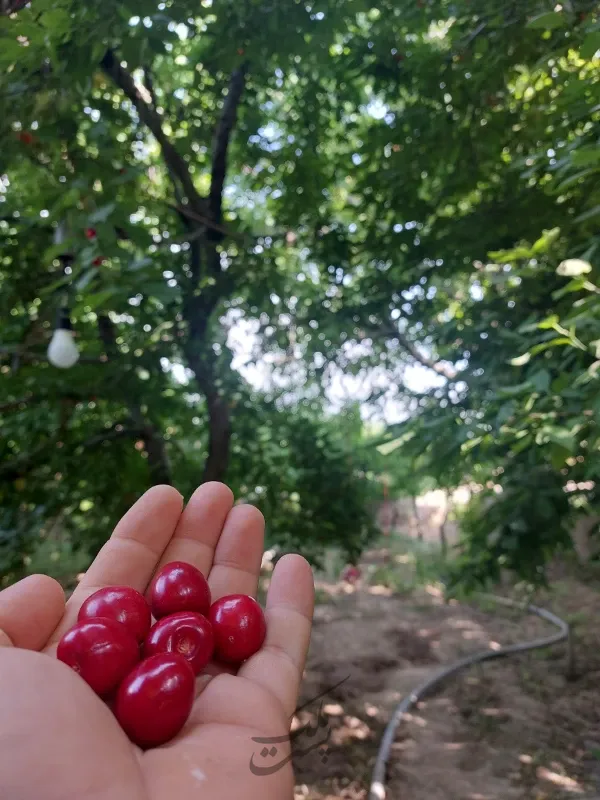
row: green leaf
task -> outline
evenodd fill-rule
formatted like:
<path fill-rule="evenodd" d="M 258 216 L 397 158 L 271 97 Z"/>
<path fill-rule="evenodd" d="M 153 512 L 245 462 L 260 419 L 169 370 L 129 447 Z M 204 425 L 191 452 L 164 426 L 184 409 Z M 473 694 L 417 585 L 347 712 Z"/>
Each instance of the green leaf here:
<path fill-rule="evenodd" d="M 586 281 L 584 278 L 576 278 L 568 283 L 562 288 L 552 293 L 552 298 L 557 301 L 567 294 L 574 292 L 581 291 L 585 287 Z"/>
<path fill-rule="evenodd" d="M 77 290 L 83 291 L 91 282 L 97 275 L 97 269 L 95 268 L 84 271 L 82 275 L 76 283 Z"/>
<path fill-rule="evenodd" d="M 90 223 L 103 223 L 107 221 L 116 208 L 116 203 L 109 203 L 97 209 L 89 215 L 88 219 Z"/>
<path fill-rule="evenodd" d="M 574 222 L 581 222 L 600 216 L 600 204 L 590 209 L 575 218 Z"/>
<path fill-rule="evenodd" d="M 381 444 L 377 449 L 383 456 L 388 455 L 393 452 L 400 447 L 404 442 L 404 437 L 400 437 L 388 443 Z"/>
<path fill-rule="evenodd" d="M 566 374 L 562 374 L 554 380 L 551 385 L 551 391 L 556 394 L 561 394 L 566 388 L 570 386 L 571 382 L 571 377 Z"/>
<path fill-rule="evenodd" d="M 483 437 L 479 436 L 469 440 L 463 443 L 460 448 L 462 453 L 466 453 L 472 450 L 481 444 Z"/>
<path fill-rule="evenodd" d="M 559 319 L 558 315 L 554 314 L 548 317 L 537 324 L 537 328 L 542 330 L 549 329 L 553 329 L 559 323 Z"/>
<path fill-rule="evenodd" d="M 568 259 L 562 262 L 561 262 L 556 271 L 558 275 L 569 277 L 577 276 L 591 272 L 592 268 L 589 263 L 581 259 Z"/>
<path fill-rule="evenodd" d="M 527 21 L 526 27 L 530 29 L 536 29 L 551 30 L 566 26 L 568 20 L 567 19 L 566 15 L 560 12 L 546 12 L 538 15 Z"/>
<path fill-rule="evenodd" d="M 511 450 L 514 454 L 518 454 L 525 450 L 532 444 L 533 438 L 530 434 L 527 434 L 519 439 L 519 440 L 516 444 L 511 446 Z"/>
<path fill-rule="evenodd" d="M 572 163 L 576 166 L 586 167 L 592 165 L 600 164 L 600 148 L 594 147 L 590 147 L 588 148 L 581 148 L 572 152 L 571 157 Z"/>
<path fill-rule="evenodd" d="M 181 288 L 179 285 L 175 287 L 170 287 L 164 282 L 155 281 L 144 286 L 144 293 L 149 297 L 153 297 L 164 303 L 175 300 L 181 293 Z"/>
<path fill-rule="evenodd" d="M 529 381 L 535 390 L 540 393 L 545 393 L 549 389 L 551 381 L 551 376 L 549 371 L 545 369 L 542 369 L 530 376 Z"/>
<path fill-rule="evenodd" d="M 511 400 L 503 404 L 500 408 L 497 415 L 496 420 L 497 424 L 502 424 L 508 420 L 514 414 L 517 407 L 517 403 L 513 400 Z"/>
<path fill-rule="evenodd" d="M 530 351 L 532 356 L 536 355 L 549 349 L 553 347 L 565 345 L 573 345 L 573 340 L 567 337 L 558 337 L 553 339 L 548 342 L 541 343 L 534 346 Z"/>
<path fill-rule="evenodd" d="M 554 190 L 554 194 L 560 194 L 578 183 L 583 179 L 596 173 L 596 169 L 592 168 L 586 168 L 588 169 L 581 170 L 571 175 L 556 186 Z"/>
<path fill-rule="evenodd" d="M 24 47 L 16 41 L 12 41 L 3 37 L 2 40 L 2 44 L 0 48 L 0 64 L 9 65 L 20 60 L 23 57 Z"/>
<path fill-rule="evenodd" d="M 528 245 L 521 245 L 511 249 L 494 251 L 489 253 L 489 257 L 495 261 L 501 263 L 514 262 L 525 259 L 531 258 L 532 252 L 532 248 Z"/>
<path fill-rule="evenodd" d="M 587 370 L 587 374 L 592 378 L 596 378 L 600 370 L 600 360 L 597 360 L 590 365 Z"/>
<path fill-rule="evenodd" d="M 525 382 L 512 386 L 502 387 L 497 390 L 499 395 L 503 397 L 509 397 L 516 396 L 522 394 L 531 390 L 530 382 Z"/>
<path fill-rule="evenodd" d="M 119 291 L 115 288 L 110 288 L 102 291 L 93 293 L 85 298 L 85 304 L 93 309 L 103 306 L 106 302 L 114 297 Z"/>
<path fill-rule="evenodd" d="M 43 27 L 51 30 L 52 36 L 60 39 L 71 29 L 71 17 L 65 9 L 57 8 L 45 11 L 40 16 L 39 20 Z"/>
<path fill-rule="evenodd" d="M 128 269 L 131 271 L 136 271 L 153 264 L 153 259 L 146 257 L 142 257 L 134 260 L 128 264 Z"/>
<path fill-rule="evenodd" d="M 580 54 L 583 59 L 591 59 L 600 48 L 600 31 L 594 31 L 587 34 L 580 48 Z"/>
<path fill-rule="evenodd" d="M 554 443 L 564 448 L 571 454 L 577 445 L 575 438 L 571 432 L 565 429 L 553 426 L 548 426 L 541 429 L 538 435 L 540 438 L 540 444 L 545 439 Z"/>
<path fill-rule="evenodd" d="M 571 454 L 570 450 L 558 444 L 554 444 L 550 450 L 550 460 L 553 467 L 557 471 L 563 468 L 567 459 Z"/>
<path fill-rule="evenodd" d="M 49 264 L 55 259 L 59 256 L 64 254 L 66 250 L 65 244 L 63 243 L 53 245 L 43 252 L 42 260 L 45 264 Z"/>
<path fill-rule="evenodd" d="M 68 275 L 60 278 L 47 285 L 39 292 L 43 295 L 48 295 L 52 294 L 56 290 L 72 282 L 74 276 Z"/>
<path fill-rule="evenodd" d="M 560 227 L 556 227 L 552 229 L 544 231 L 542 236 L 532 245 L 532 253 L 537 254 L 549 252 L 551 246 L 556 242 L 560 235 Z"/>

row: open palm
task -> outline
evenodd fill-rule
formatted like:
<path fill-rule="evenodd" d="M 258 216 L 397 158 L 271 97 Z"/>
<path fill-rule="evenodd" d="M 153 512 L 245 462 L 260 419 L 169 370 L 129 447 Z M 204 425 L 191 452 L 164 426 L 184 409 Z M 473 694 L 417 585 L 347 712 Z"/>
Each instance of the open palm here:
<path fill-rule="evenodd" d="M 213 668 L 197 680 L 197 696 L 192 713 L 181 734 L 164 746 L 144 752 L 130 743 L 108 708 L 76 674 L 54 657 L 57 639 L 75 622 L 80 605 L 91 592 L 108 585 L 128 585 L 145 592 L 156 569 L 169 561 L 184 560 L 196 565 L 208 578 L 213 600 L 230 593 L 256 594 L 263 547 L 264 521 L 259 511 L 250 505 L 233 505 L 232 492 L 219 482 L 201 485 L 182 512 L 182 497 L 168 486 L 153 487 L 124 516 L 66 604 L 61 586 L 47 576 L 31 576 L 0 593 L 0 666 L 0 797 L 16 800 L 165 800 L 194 798 L 228 800 L 290 800 L 293 794 L 293 772 L 289 761 L 271 775 L 255 775 L 249 764 L 259 762 L 261 746 L 254 738 L 287 737 L 309 642 L 313 605 L 313 579 L 308 563 L 298 555 L 282 558 L 274 571 L 266 603 L 267 637 L 263 647 L 234 674 Z M 277 763 L 284 762 L 291 746 L 287 740 L 277 745 Z"/>

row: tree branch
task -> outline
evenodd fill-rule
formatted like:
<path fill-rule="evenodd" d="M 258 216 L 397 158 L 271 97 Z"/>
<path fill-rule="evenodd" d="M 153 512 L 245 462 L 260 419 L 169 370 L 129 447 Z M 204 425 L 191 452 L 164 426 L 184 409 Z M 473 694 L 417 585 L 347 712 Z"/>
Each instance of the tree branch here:
<path fill-rule="evenodd" d="M 148 441 L 150 426 L 142 420 L 140 425 L 135 419 L 118 421 L 109 428 L 101 430 L 96 434 L 78 443 L 74 443 L 73 453 L 84 451 L 121 438 L 131 438 L 138 437 L 144 440 L 144 444 L 148 453 L 148 461 L 152 473 L 152 454 L 155 448 L 155 440 Z M 27 453 L 22 454 L 9 461 L 0 464 L 0 480 L 5 481 L 15 480 L 25 474 L 32 471 L 36 466 L 44 466 L 43 454 L 54 449 L 57 443 L 55 438 Z"/>
<path fill-rule="evenodd" d="M 53 438 L 28 453 L 24 453 L 0 464 L 0 480 L 6 481 L 14 480 L 31 471 L 37 466 L 44 466 L 45 462 L 42 456 L 56 447 L 57 439 Z M 142 436 L 142 430 L 127 427 L 122 423 L 116 423 L 108 429 L 101 430 L 95 435 L 79 443 L 75 443 L 74 449 L 88 449 L 108 441 L 129 436 Z"/>
<path fill-rule="evenodd" d="M 227 169 L 227 155 L 230 139 L 237 117 L 237 111 L 245 85 L 245 79 L 249 64 L 245 63 L 233 72 L 230 80 L 228 93 L 225 99 L 220 119 L 213 138 L 211 183 L 209 195 L 209 209 L 212 219 L 217 223 L 221 223 L 222 213 L 222 195 Z"/>
<path fill-rule="evenodd" d="M 487 26 L 487 21 L 482 21 L 475 30 L 471 32 L 465 40 L 465 41 L 461 43 L 464 48 L 468 47 L 471 43 L 483 33 Z"/>
<path fill-rule="evenodd" d="M 186 161 L 169 140 L 162 127 L 160 116 L 143 98 L 132 77 L 128 71 L 122 67 L 112 51 L 108 50 L 103 57 L 100 64 L 105 73 L 119 86 L 135 107 L 141 122 L 147 126 L 161 147 L 162 153 L 169 170 L 179 181 L 191 207 L 200 213 L 204 210 L 205 204 L 203 199 L 196 190 Z"/>
<path fill-rule="evenodd" d="M 29 404 L 43 398 L 42 396 L 30 394 L 23 397 L 0 404 L 0 413 L 5 413 Z"/>
<path fill-rule="evenodd" d="M 152 107 L 156 110 L 158 104 L 156 98 L 153 82 L 152 75 L 149 67 L 145 66 L 144 69 L 144 80 L 145 86 L 151 100 Z"/>
<path fill-rule="evenodd" d="M 443 363 L 429 358 L 421 352 L 418 346 L 396 328 L 393 326 L 389 328 L 380 329 L 384 336 L 391 338 L 397 339 L 401 347 L 416 361 L 423 366 L 437 373 L 450 381 L 455 379 L 457 372 L 452 366 Z"/>
<path fill-rule="evenodd" d="M 25 453 L 15 457 L 9 461 L 5 461 L 0 464 L 0 480 L 9 481 L 18 479 L 24 472 L 28 471 L 35 465 L 40 463 L 39 457 L 48 449 L 54 446 L 54 440 L 49 443 L 45 443 L 39 446 L 29 453 Z"/>
<path fill-rule="evenodd" d="M 423 366 L 436 372 L 449 380 L 453 380 L 456 376 L 456 369 L 441 362 L 437 362 L 424 355 L 417 347 L 417 346 L 406 337 L 398 332 L 394 335 L 399 341 L 401 346 L 419 363 Z"/>
<path fill-rule="evenodd" d="M 182 216 L 201 223 L 207 227 L 221 233 L 229 238 L 236 239 L 240 241 L 250 241 L 250 237 L 237 233 L 233 232 L 221 224 L 217 223 L 205 216 L 180 205 L 170 204 L 168 205 L 178 212 Z"/>
<path fill-rule="evenodd" d="M 50 400 L 51 401 L 69 401 L 76 403 L 91 399 L 95 397 L 94 391 L 90 389 L 85 393 L 69 392 L 47 392 L 34 394 L 32 393 L 10 401 L 0 404 L 0 413 L 7 413 L 20 408 Z"/>
<path fill-rule="evenodd" d="M 135 426 L 133 427 L 125 427 L 124 421 L 113 424 L 110 428 L 100 432 L 96 435 L 89 438 L 77 446 L 77 448 L 86 450 L 97 446 L 106 442 L 121 438 L 132 437 L 143 437 L 143 428 Z"/>
<path fill-rule="evenodd" d="M 13 358 L 30 362 L 47 361 L 47 356 L 46 352 L 37 352 L 25 350 L 20 350 L 18 346 L 4 346 L 0 348 L 0 359 L 4 356 L 13 356 Z M 98 364 L 105 363 L 105 360 L 88 357 L 80 357 L 78 361 L 79 364 Z"/>

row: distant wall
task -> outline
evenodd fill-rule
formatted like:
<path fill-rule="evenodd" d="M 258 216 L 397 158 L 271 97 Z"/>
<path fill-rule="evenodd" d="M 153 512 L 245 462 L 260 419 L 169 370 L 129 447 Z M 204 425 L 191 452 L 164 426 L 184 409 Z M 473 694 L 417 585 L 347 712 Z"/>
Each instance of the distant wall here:
<path fill-rule="evenodd" d="M 472 492 L 471 487 L 463 486 L 454 491 L 449 499 L 447 494 L 442 490 L 435 490 L 418 497 L 414 500 L 408 497 L 387 501 L 380 505 L 377 515 L 377 524 L 383 532 L 397 532 L 416 538 L 422 537 L 423 541 L 439 542 L 441 525 L 446 521 L 445 525 L 446 539 L 450 545 L 458 540 L 458 528 L 455 522 L 451 520 L 445 520 L 451 507 L 463 507 L 469 502 Z"/>
<path fill-rule="evenodd" d="M 449 510 L 448 498 L 444 490 L 435 490 L 413 499 L 409 497 L 386 501 L 379 506 L 376 519 L 379 528 L 385 533 L 395 532 L 436 543 L 440 541 L 440 530 Z M 600 550 L 600 538 L 598 534 L 600 523 L 600 515 L 583 515 L 575 521 L 571 534 L 575 552 L 581 563 L 587 563 L 590 559 L 598 557 Z M 484 488 L 478 485 L 460 487 L 452 493 L 450 506 L 456 508 L 465 507 L 473 496 Z M 446 520 L 445 527 L 446 540 L 450 545 L 458 541 L 459 531 L 457 524 L 452 520 Z"/>

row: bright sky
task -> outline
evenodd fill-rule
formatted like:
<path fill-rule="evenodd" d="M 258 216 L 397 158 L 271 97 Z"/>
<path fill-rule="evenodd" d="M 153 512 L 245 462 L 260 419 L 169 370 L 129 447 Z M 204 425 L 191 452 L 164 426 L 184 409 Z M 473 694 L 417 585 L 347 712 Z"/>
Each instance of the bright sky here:
<path fill-rule="evenodd" d="M 241 320 L 231 327 L 227 343 L 235 355 L 232 366 L 257 390 L 265 390 L 273 379 L 273 368 L 267 359 L 263 358 L 256 361 L 251 360 L 258 341 L 251 322 Z M 366 378 L 345 374 L 340 370 L 336 370 L 327 393 L 332 409 L 337 410 L 349 401 L 364 401 L 373 388 L 385 388 L 389 383 L 389 377 L 382 371 L 378 374 L 375 369 L 371 371 Z M 443 385 L 444 379 L 418 364 L 407 366 L 403 374 L 403 383 L 410 390 L 421 392 L 436 385 Z M 406 412 L 403 404 L 390 397 L 384 401 L 383 413 L 386 423 L 392 424 L 406 418 Z M 365 402 L 363 417 L 370 416 L 371 409 Z"/>
<path fill-rule="evenodd" d="M 335 369 L 326 394 L 332 411 L 338 411 L 349 402 L 362 402 L 363 418 L 382 417 L 387 424 L 394 424 L 406 418 L 407 414 L 404 404 L 393 397 L 393 390 L 381 402 L 382 408 L 376 409 L 366 401 L 370 392 L 390 385 L 389 376 L 383 371 L 372 370 L 366 375 L 362 377 L 346 374 L 341 369 Z M 259 391 L 267 391 L 272 385 L 284 389 L 285 383 L 278 377 L 272 361 L 272 353 L 256 360 L 256 351 L 259 340 L 255 333 L 255 321 L 240 320 L 233 323 L 229 330 L 228 345 L 234 354 L 232 365 L 252 387 Z M 444 379 L 430 370 L 418 364 L 405 367 L 402 378 L 403 385 L 409 390 L 420 392 L 444 384 Z M 179 364 L 174 364 L 169 366 L 176 381 L 185 384 L 189 382 L 185 367 Z"/>

